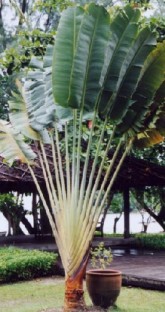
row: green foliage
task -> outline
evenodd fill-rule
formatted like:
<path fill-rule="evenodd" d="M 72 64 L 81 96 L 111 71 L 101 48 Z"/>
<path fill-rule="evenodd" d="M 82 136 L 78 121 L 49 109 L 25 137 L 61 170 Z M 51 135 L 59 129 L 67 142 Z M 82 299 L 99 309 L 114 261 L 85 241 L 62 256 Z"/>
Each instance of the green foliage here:
<path fill-rule="evenodd" d="M 68 6 L 73 5 L 73 1 L 65 0 L 59 0 L 53 1 L 55 0 L 49 0 L 45 1 L 37 0 L 34 7 L 35 10 L 38 10 L 42 12 L 45 11 L 45 13 L 49 14 L 52 10 L 55 11 L 55 10 L 58 11 L 62 11 L 68 7 Z"/>
<path fill-rule="evenodd" d="M 158 145 L 153 146 L 149 148 L 144 148 L 143 150 L 137 149 L 133 149 L 132 152 L 134 156 L 138 158 L 148 160 L 146 161 L 151 161 L 158 164 L 163 165 L 165 164 L 164 153 L 165 155 L 165 143 L 163 142 Z"/>
<path fill-rule="evenodd" d="M 11 193 L 7 193 L 9 194 L 0 194 L 0 210 L 3 214 L 6 219 L 8 220 L 9 224 L 9 230 L 8 235 L 11 235 L 11 227 L 12 229 L 12 234 L 14 235 L 18 235 L 22 233 L 22 231 L 19 225 L 22 220 L 23 217 L 27 214 L 27 210 L 24 210 L 22 194 L 20 197 L 19 195 L 15 196 Z"/>
<path fill-rule="evenodd" d="M 105 233 L 104 236 L 110 238 L 123 238 L 123 234 L 119 233 L 113 233 L 109 234 Z M 132 236 L 132 235 L 131 234 L 131 236 Z"/>
<path fill-rule="evenodd" d="M 165 233 L 161 233 L 163 234 L 137 234 L 133 237 L 138 238 L 140 246 L 144 248 L 149 248 L 157 250 L 165 250 Z"/>
<path fill-rule="evenodd" d="M 82 124 L 82 131 L 81 148 L 81 152 L 80 150 L 81 156 L 81 161 L 84 162 L 87 156 L 87 147 L 90 136 L 91 129 L 90 128 L 90 121 L 84 121 Z M 98 145 L 98 139 L 101 135 L 102 130 L 103 126 L 103 121 L 98 119 L 95 123 L 90 150 L 91 148 L 91 159 L 94 159 L 95 155 Z M 109 138 L 112 134 L 113 128 L 111 123 L 107 122 L 104 133 L 104 137 L 100 145 L 100 150 L 98 154 L 97 164 L 100 164 L 104 155 L 104 152 L 107 146 L 107 145 Z M 72 155 L 73 149 L 73 125 L 70 123 L 68 123 L 68 142 L 69 154 Z M 60 143 L 62 152 L 65 153 L 65 140 L 64 131 L 59 132 L 60 138 Z M 106 160 L 106 161 L 104 165 L 105 171 L 109 163 L 109 158 L 107 155 Z M 118 142 L 118 138 L 116 138 L 115 142 L 112 142 L 112 148 L 116 148 L 115 147 Z"/>
<path fill-rule="evenodd" d="M 147 234 L 140 233 L 136 233 L 138 234 L 131 234 L 130 237 L 137 238 L 137 242 L 134 247 L 152 249 L 159 250 L 165 250 L 165 233 L 161 233 L 155 234 L 156 233 L 151 234 L 145 233 Z M 105 237 L 112 238 L 123 238 L 123 234 L 118 234 L 114 233 L 116 234 L 105 234 Z"/>
<path fill-rule="evenodd" d="M 0 118 L 8 120 L 8 110 L 9 112 L 8 106 L 8 102 L 9 98 L 11 95 L 11 90 L 14 90 L 15 88 L 14 77 L 10 76 L 3 74 L 5 75 L 0 75 L 0 109 Z"/>
<path fill-rule="evenodd" d="M 165 38 L 165 16 L 163 17 L 152 17 L 150 20 L 150 24 L 152 28 L 156 30 L 158 37 L 158 41 L 160 41 L 160 42 L 164 40 Z"/>
<path fill-rule="evenodd" d="M 121 192 L 115 192 L 113 197 L 112 202 L 111 202 L 109 211 L 115 213 L 121 213 L 123 210 L 123 193 Z M 132 197 L 132 191 L 130 194 L 130 210 L 132 211 L 136 211 L 137 209 L 136 205 L 136 201 L 134 197 L 133 195 Z"/>
<path fill-rule="evenodd" d="M 119 192 L 118 192 L 114 194 L 110 207 L 110 212 L 117 213 L 121 213 L 123 210 L 123 194 Z"/>
<path fill-rule="evenodd" d="M 155 187 L 151 186 L 153 187 L 146 187 L 142 190 L 132 190 L 131 193 L 134 197 L 137 209 L 139 210 L 144 209 L 143 201 L 144 202 L 145 202 L 148 207 L 150 207 L 150 210 L 154 212 L 155 210 L 156 214 L 158 214 L 161 208 L 160 197 L 161 190 L 164 193 L 163 188 Z"/>
<path fill-rule="evenodd" d="M 52 0 L 48 0 L 44 2 L 40 0 L 37 0 L 34 6 L 34 9 L 49 14 L 53 10 L 57 10 L 55 11 L 60 12 L 67 8 L 69 6 L 73 6 L 78 4 L 83 6 L 90 3 L 92 1 L 90 0 L 55 0 L 57 1 Z M 108 7 L 113 5 L 113 0 L 94 0 L 95 4 L 103 5 L 104 7 Z"/>
<path fill-rule="evenodd" d="M 45 276 L 49 276 L 56 273 L 56 266 L 55 266 L 57 258 L 57 254 L 46 252 L 39 251 L 35 250 L 31 251 L 32 250 L 25 250 L 12 247 L 7 248 L 0 248 L 0 283 L 12 282 L 20 280 L 27 280 L 38 277 Z"/>
<path fill-rule="evenodd" d="M 91 252 L 91 264 L 93 268 L 105 269 L 107 265 L 109 265 L 112 261 L 113 258 L 112 253 L 110 248 L 105 248 L 104 243 L 105 242 L 100 242 L 98 246 L 93 250 Z"/>
<path fill-rule="evenodd" d="M 18 213 L 19 215 L 23 210 L 23 204 L 22 199 L 18 201 L 17 197 L 15 197 L 12 193 L 8 193 L 6 194 L 0 194 L 0 211 L 5 212 L 10 212 L 13 216 Z"/>
<path fill-rule="evenodd" d="M 117 125 L 118 132 L 128 132 L 132 135 L 147 127 L 152 127 L 155 122 L 154 117 L 151 112 L 147 114 L 150 109 L 154 96 L 159 94 L 159 103 L 161 103 L 164 93 L 161 89 L 162 82 L 164 81 L 164 71 L 161 71 L 162 65 L 164 61 L 164 45 L 158 45 L 156 50 L 155 48 L 156 43 L 154 34 L 148 27 L 144 27 L 144 21 L 141 17 L 139 10 L 135 10 L 128 6 L 124 8 L 124 15 L 121 10 L 115 17 L 112 13 L 110 24 L 110 29 L 113 35 L 105 36 L 100 36 L 101 33 L 108 34 L 109 28 L 109 23 L 107 13 L 103 8 L 99 12 L 98 8 L 91 4 L 84 10 L 79 8 L 66 10 L 61 18 L 56 38 L 54 51 L 52 75 L 54 99 L 57 104 L 64 107 L 80 108 L 82 110 L 93 111 L 98 104 L 98 114 L 104 119 L 108 118 Z M 98 19 L 98 23 L 92 24 L 87 11 L 93 18 Z M 66 50 L 67 45 L 67 58 L 63 55 L 62 51 Z M 88 31 L 86 34 L 85 25 L 88 24 Z M 86 51 L 88 51 L 88 57 L 84 58 Z M 107 41 L 110 48 L 107 48 Z M 74 19 L 76 24 L 73 23 Z"/>
<path fill-rule="evenodd" d="M 28 66 L 32 56 L 42 56 L 44 55 L 46 50 L 46 46 L 49 44 L 53 44 L 54 43 L 54 39 L 55 31 L 51 31 L 47 33 L 43 31 L 38 29 L 33 29 L 35 30 L 20 30 L 19 33 L 13 41 L 12 46 L 8 47 L 3 53 L 0 59 L 0 63 L 2 68 L 6 68 L 5 69 L 9 75 L 11 75 L 15 72 L 19 72 L 23 68 Z"/>

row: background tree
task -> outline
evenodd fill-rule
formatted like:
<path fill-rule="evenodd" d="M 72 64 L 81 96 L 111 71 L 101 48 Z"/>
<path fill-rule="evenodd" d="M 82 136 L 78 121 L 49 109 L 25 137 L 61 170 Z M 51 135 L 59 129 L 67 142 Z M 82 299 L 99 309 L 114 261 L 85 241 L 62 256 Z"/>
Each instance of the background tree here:
<path fill-rule="evenodd" d="M 47 44 L 54 42 L 54 38 L 55 30 L 51 31 L 51 26 L 48 33 L 47 32 L 48 22 L 46 27 L 46 25 L 41 21 L 46 19 L 46 14 L 43 13 L 43 10 L 38 10 L 37 1 L 26 0 L 22 1 L 7 1 L 3 0 L 1 4 L 0 11 L 0 51 L 1 55 L 0 60 L 0 80 L 1 84 L 0 95 L 0 116 L 8 120 L 8 101 L 11 94 L 11 90 L 15 89 L 15 78 L 22 74 L 20 73 L 26 69 L 33 55 L 43 56 L 45 52 Z"/>
<path fill-rule="evenodd" d="M 141 212 L 144 226 L 146 223 L 146 226 L 144 232 L 147 232 L 147 228 L 151 219 L 149 218 L 147 223 L 144 218 L 143 213 L 144 211 L 148 213 L 150 217 L 151 217 L 161 226 L 163 231 L 165 231 L 165 192 L 164 188 L 154 187 L 147 187 L 143 190 L 134 190 L 132 193 L 137 201 L 137 206 Z"/>
<path fill-rule="evenodd" d="M 23 206 L 23 200 L 21 195 L 20 197 L 17 193 L 17 196 L 15 196 L 11 193 L 7 194 L 1 194 L 0 197 L 0 210 L 8 222 L 8 235 L 15 235 L 24 234 L 20 226 L 20 222 L 22 222 L 25 217 L 25 216 L 27 213 Z"/>

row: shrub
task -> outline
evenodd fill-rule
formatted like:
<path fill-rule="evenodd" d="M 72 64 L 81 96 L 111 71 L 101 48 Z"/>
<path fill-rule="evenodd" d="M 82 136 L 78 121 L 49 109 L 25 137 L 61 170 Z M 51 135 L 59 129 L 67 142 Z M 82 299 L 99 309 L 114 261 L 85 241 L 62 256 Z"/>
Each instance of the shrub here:
<path fill-rule="evenodd" d="M 138 238 L 139 242 L 139 244 L 141 247 L 150 248 L 157 250 L 165 250 L 165 233 L 157 234 L 136 234 L 134 237 Z"/>
<path fill-rule="evenodd" d="M 7 248 L 0 248 L 0 283 L 19 281 L 17 280 L 27 280 L 38 277 L 45 276 L 49 276 L 57 273 L 57 265 L 56 267 L 57 259 L 57 254 L 42 251 L 34 250 L 26 250 L 13 247 Z"/>
<path fill-rule="evenodd" d="M 135 238 L 138 240 L 133 243 L 133 247 L 153 249 L 158 250 L 165 250 L 165 233 L 155 233 L 151 234 L 147 233 L 146 234 L 140 233 L 136 233 L 138 234 L 132 234 L 129 236 Z M 123 238 L 123 234 L 118 234 L 114 233 L 116 234 L 105 234 L 105 237 L 112 238 Z"/>

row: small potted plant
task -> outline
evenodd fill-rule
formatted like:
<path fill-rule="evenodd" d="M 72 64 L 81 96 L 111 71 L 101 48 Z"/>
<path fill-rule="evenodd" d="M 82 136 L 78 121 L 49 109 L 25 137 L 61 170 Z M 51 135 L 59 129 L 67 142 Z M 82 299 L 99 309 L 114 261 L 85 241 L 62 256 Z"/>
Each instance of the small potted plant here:
<path fill-rule="evenodd" d="M 89 269 L 86 273 L 86 283 L 88 292 L 91 299 L 94 305 L 106 309 L 114 305 L 119 295 L 122 283 L 122 276 L 120 271 L 116 270 L 109 269 L 109 266 L 113 258 L 112 253 L 110 247 L 109 249 L 105 248 L 104 244 L 102 241 L 98 246 L 98 247 L 91 251 L 91 266 L 95 268 Z"/>

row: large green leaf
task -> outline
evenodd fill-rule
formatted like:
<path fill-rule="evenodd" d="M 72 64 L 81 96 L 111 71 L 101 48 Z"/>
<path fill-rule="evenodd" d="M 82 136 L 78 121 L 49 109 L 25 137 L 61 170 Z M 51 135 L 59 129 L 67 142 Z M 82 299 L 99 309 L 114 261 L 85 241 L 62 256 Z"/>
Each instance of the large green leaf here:
<path fill-rule="evenodd" d="M 154 101 L 150 109 L 150 111 L 147 115 L 147 117 L 145 120 L 145 128 L 148 128 L 151 132 L 151 129 L 155 130 L 155 129 L 161 134 L 159 135 L 165 136 L 165 79 L 162 84 L 158 90 L 157 91 L 155 96 Z"/>
<path fill-rule="evenodd" d="M 134 100 L 131 100 L 132 96 L 135 91 L 139 81 L 141 72 L 143 68 L 146 59 L 150 53 L 155 47 L 156 43 L 156 39 L 154 34 L 147 28 L 144 28 L 138 35 L 133 45 L 128 49 L 128 53 L 121 67 L 121 69 L 117 84 L 117 91 L 116 97 L 114 101 L 113 108 L 111 109 L 110 118 L 114 120 L 121 120 L 127 111 L 131 106 L 134 102 Z"/>
<path fill-rule="evenodd" d="M 35 154 L 29 146 L 25 143 L 24 143 L 22 135 L 14 131 L 10 124 L 6 121 L 0 120 L 0 153 L 2 157 L 4 157 L 6 161 L 10 164 L 12 164 L 14 160 L 19 160 L 22 162 L 27 163 L 32 161 L 36 156 Z"/>
<path fill-rule="evenodd" d="M 77 107 L 82 107 L 82 105 L 85 110 L 89 111 L 93 110 L 100 90 L 101 88 L 100 79 L 102 72 L 102 68 L 104 63 L 104 59 L 109 37 L 109 15 L 106 10 L 102 7 L 97 6 L 93 4 L 90 4 L 86 11 L 80 28 L 78 37 L 77 48 L 74 60 L 73 65 L 72 75 L 70 83 L 70 96 L 68 100 L 70 106 Z"/>
<path fill-rule="evenodd" d="M 99 91 L 101 87 L 100 82 L 105 53 L 107 47 L 109 35 L 109 15 L 106 10 L 102 7 L 97 6 L 91 3 L 81 17 L 81 24 L 77 23 L 77 7 L 67 11 L 64 17 L 65 23 L 61 21 L 56 39 L 53 64 L 53 86 L 55 101 L 62 106 L 77 108 L 83 107 L 89 111 L 93 109 Z M 66 38 L 66 25 L 71 28 L 67 32 L 67 41 Z M 65 55 L 61 55 L 63 50 L 67 51 Z M 66 40 L 69 46 L 66 50 Z M 75 21 L 73 26 L 73 17 Z M 73 16 L 72 20 L 69 16 Z"/>
<path fill-rule="evenodd" d="M 160 43 L 149 56 L 146 61 L 143 67 L 137 88 L 133 94 L 132 98 L 134 102 L 128 110 L 123 119 L 119 124 L 118 130 L 122 132 L 128 131 L 132 131 L 136 133 L 141 131 L 145 125 L 145 120 L 150 110 L 158 89 L 159 89 L 165 79 L 165 43 Z"/>
<path fill-rule="evenodd" d="M 19 132 L 28 137 L 34 140 L 39 140 L 40 136 L 39 136 L 38 132 L 34 131 L 32 127 L 31 127 L 29 123 L 28 114 L 24 97 L 22 86 L 20 82 L 18 81 L 17 80 L 17 85 L 19 92 L 20 93 L 13 93 L 12 99 L 9 102 L 10 113 L 9 117 L 13 127 Z"/>
<path fill-rule="evenodd" d="M 138 10 L 133 10 L 131 7 L 127 6 L 122 10 L 121 9 L 115 17 L 116 18 L 111 17 L 110 28 L 110 35 L 108 47 L 105 58 L 103 69 L 104 74 L 103 75 L 103 80 L 106 72 L 106 78 L 108 78 L 108 75 L 111 73 L 107 72 L 108 67 L 111 68 L 111 64 L 112 65 L 117 53 L 120 49 L 121 45 L 123 44 L 128 31 L 128 27 L 130 27 L 130 22 L 134 24 L 139 20 L 140 16 L 140 11 Z M 118 67 L 118 60 L 117 58 L 117 63 L 113 65 L 116 67 L 116 70 L 120 71 L 120 67 Z M 108 79 L 107 80 L 106 83 L 108 83 Z"/>
<path fill-rule="evenodd" d="M 129 54 L 129 51 L 135 40 L 138 33 L 140 23 L 137 23 L 140 17 L 140 13 L 139 10 L 133 10 L 132 8 L 132 14 L 131 16 L 127 16 L 126 12 L 127 6 L 119 15 L 118 14 L 112 23 L 111 22 L 110 28 L 111 32 L 116 34 L 116 35 L 118 39 L 117 45 L 111 58 L 105 83 L 104 88 L 109 91 L 111 92 L 115 92 L 118 84 L 118 80 L 123 64 L 123 63 Z"/>
<path fill-rule="evenodd" d="M 105 77 L 104 86 L 99 106 L 99 113 L 101 117 L 105 118 L 107 114 L 111 112 L 114 105 L 117 94 L 119 91 L 119 86 L 122 79 L 121 78 L 124 73 L 124 68 L 123 64 L 124 62 L 126 69 L 129 63 L 127 59 L 131 56 L 130 51 L 134 45 L 138 32 L 140 24 L 136 23 L 140 20 L 140 10 L 134 10 L 130 8 L 126 7 L 125 9 L 118 13 L 112 22 L 110 26 L 111 34 L 109 42 L 109 49 L 107 50 L 107 54 L 105 60 L 105 64 L 102 71 L 106 72 Z"/>
<path fill-rule="evenodd" d="M 48 47 L 44 60 L 44 62 L 38 61 L 38 58 L 33 57 L 31 63 L 33 66 L 33 70 L 30 70 L 26 78 L 24 85 L 24 95 L 26 103 L 30 125 L 37 131 L 43 131 L 47 127 L 51 126 L 52 122 L 54 121 L 55 115 L 55 106 L 52 94 L 51 84 L 49 84 L 51 72 L 51 67 L 50 58 L 52 51 L 52 47 Z"/>
<path fill-rule="evenodd" d="M 75 55 L 77 40 L 78 33 L 82 20 L 84 12 L 84 9 L 80 7 L 70 8 L 63 12 L 61 17 L 55 41 L 55 45 L 53 61 L 53 70 L 52 74 L 53 88 L 53 92 L 56 103 L 62 105 L 60 106 L 68 107 L 68 99 L 70 95 L 70 79 L 72 72 L 72 68 L 73 60 Z"/>
<path fill-rule="evenodd" d="M 155 95 L 157 91 L 162 84 L 165 78 L 165 42 L 161 42 L 163 43 L 158 43 L 157 47 L 150 55 L 146 60 L 145 65 L 142 72 L 141 79 L 140 81 L 135 95 L 138 96 L 142 95 L 147 98 L 152 99 Z"/>
<path fill-rule="evenodd" d="M 73 116 L 72 109 L 68 107 L 68 108 L 61 106 L 55 104 L 54 100 L 52 84 L 52 67 L 53 55 L 53 51 L 54 47 L 51 45 L 50 44 L 47 48 L 47 49 L 46 53 L 44 57 L 43 66 L 45 73 L 45 80 L 44 78 L 45 86 L 45 105 L 48 115 L 53 115 L 60 123 L 64 123 L 69 120 L 73 118 Z"/>
<path fill-rule="evenodd" d="M 110 46 L 112 47 L 113 42 L 116 46 L 113 50 L 113 54 L 110 54 L 109 64 L 103 92 L 100 102 L 99 109 L 99 113 L 101 117 L 105 118 L 108 113 L 110 120 L 121 120 L 130 106 L 134 101 L 131 100 L 131 96 L 135 91 L 137 85 L 140 78 L 140 74 L 142 70 L 146 58 L 156 45 L 155 35 L 146 27 L 141 29 L 141 22 L 135 23 L 140 17 L 139 11 L 131 9 L 129 11 L 129 15 L 124 14 L 128 11 L 128 7 L 126 7 L 122 14 L 117 15 L 110 27 L 112 29 L 113 37 L 115 33 L 118 39 L 116 44 L 112 36 L 113 40 Z"/>
<path fill-rule="evenodd" d="M 151 32 L 151 31 L 148 27 L 144 27 L 138 34 L 137 37 L 134 42 L 132 47 L 128 48 L 128 52 L 127 56 L 122 65 L 118 82 L 118 87 L 120 91 L 120 96 L 130 98 L 134 92 L 139 81 L 141 71 L 142 71 L 144 63 L 151 52 L 156 46 L 156 38 L 155 34 Z"/>

